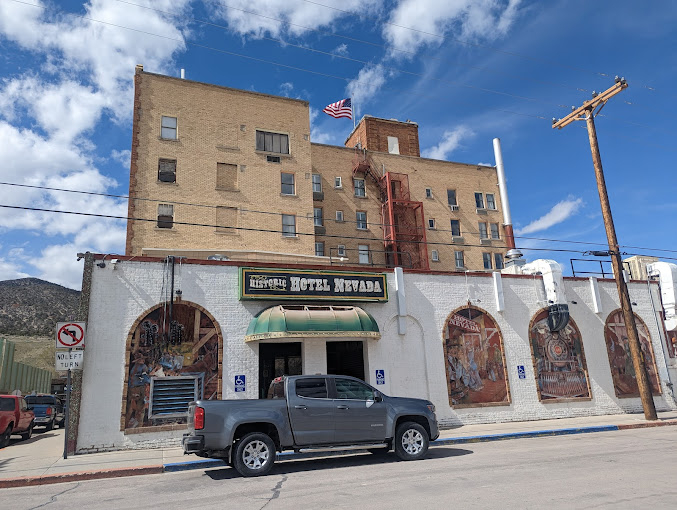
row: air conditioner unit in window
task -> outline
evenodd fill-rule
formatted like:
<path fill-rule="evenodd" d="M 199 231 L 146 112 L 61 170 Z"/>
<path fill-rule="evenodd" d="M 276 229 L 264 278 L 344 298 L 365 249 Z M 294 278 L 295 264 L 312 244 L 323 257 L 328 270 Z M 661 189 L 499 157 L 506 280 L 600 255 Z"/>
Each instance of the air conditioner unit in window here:
<path fill-rule="evenodd" d="M 459 235 L 460 236 L 456 236 L 452 235 L 452 242 L 458 244 L 462 244 L 464 241 L 463 237 Z"/>
<path fill-rule="evenodd" d="M 482 244 L 491 244 L 492 240 L 489 238 L 480 238 L 481 245 Z"/>
<path fill-rule="evenodd" d="M 454 204 L 449 204 L 449 207 L 451 211 L 457 211 L 459 210 L 459 206 Z"/>

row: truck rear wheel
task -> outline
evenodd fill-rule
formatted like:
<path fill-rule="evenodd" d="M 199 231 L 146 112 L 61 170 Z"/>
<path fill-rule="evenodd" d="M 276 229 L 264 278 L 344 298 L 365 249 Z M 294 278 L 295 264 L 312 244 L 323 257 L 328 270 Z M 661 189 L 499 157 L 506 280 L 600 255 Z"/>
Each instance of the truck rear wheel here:
<path fill-rule="evenodd" d="M 269 473 L 275 460 L 276 452 L 275 445 L 272 439 L 264 433 L 258 432 L 252 432 L 247 434 L 237 441 L 234 452 L 233 463 L 234 467 L 242 476 L 249 477 L 265 475 Z"/>
<path fill-rule="evenodd" d="M 429 437 L 424 427 L 415 422 L 406 422 L 399 425 L 396 430 L 395 445 L 395 451 L 398 457 L 403 460 L 418 460 L 426 455 L 429 445 Z"/>

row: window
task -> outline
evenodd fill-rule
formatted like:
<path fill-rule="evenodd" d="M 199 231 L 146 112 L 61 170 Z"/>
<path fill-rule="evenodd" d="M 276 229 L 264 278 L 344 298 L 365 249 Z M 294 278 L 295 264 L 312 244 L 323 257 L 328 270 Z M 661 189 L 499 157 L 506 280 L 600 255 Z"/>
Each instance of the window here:
<path fill-rule="evenodd" d="M 237 190 L 237 165 L 233 164 L 217 163 L 216 188 L 226 190 Z"/>
<path fill-rule="evenodd" d="M 338 176 L 336 177 L 335 178 L 334 187 L 338 189 L 342 189 L 342 177 Z"/>
<path fill-rule="evenodd" d="M 216 232 L 226 234 L 237 234 L 237 229 L 232 227 L 237 227 L 237 208 L 233 207 L 216 206 L 216 223 L 217 225 Z"/>
<path fill-rule="evenodd" d="M 499 231 L 499 227 L 498 223 L 491 223 L 490 225 L 491 239 L 498 239 L 500 238 Z"/>
<path fill-rule="evenodd" d="M 479 209 L 484 209 L 484 201 L 483 194 L 481 193 L 475 193 L 475 198 L 476 208 Z"/>
<path fill-rule="evenodd" d="M 323 226 L 323 210 L 324 209 L 315 207 L 314 210 L 314 226 Z"/>
<path fill-rule="evenodd" d="M 319 174 L 312 174 L 312 191 L 315 192 L 322 192 L 322 188 L 321 175 Z"/>
<path fill-rule="evenodd" d="M 277 156 L 267 155 L 266 158 L 267 162 L 274 163 L 281 163 L 281 160 L 279 156 Z"/>
<path fill-rule="evenodd" d="M 430 188 L 426 188 L 425 190 L 426 198 L 431 199 L 433 198 L 432 189 Z"/>
<path fill-rule="evenodd" d="M 452 219 L 450 223 L 451 225 L 451 233 L 452 237 L 457 237 L 461 235 L 460 224 L 460 220 L 456 220 Z"/>
<path fill-rule="evenodd" d="M 490 194 L 488 193 L 485 195 L 486 199 L 486 203 L 487 209 L 494 210 L 496 210 L 496 207 L 494 194 Z"/>
<path fill-rule="evenodd" d="M 374 393 L 371 387 L 357 381 L 346 379 L 336 378 L 335 383 L 337 395 L 337 399 L 368 400 L 374 400 Z"/>
<path fill-rule="evenodd" d="M 296 237 L 296 215 L 290 215 L 282 214 L 282 235 L 285 237 Z"/>
<path fill-rule="evenodd" d="M 370 255 L 369 246 L 367 245 L 358 245 L 358 247 L 359 261 L 358 259 L 359 264 L 369 264 L 370 262 Z"/>
<path fill-rule="evenodd" d="M 457 190 L 452 190 L 448 189 L 447 191 L 448 205 L 453 206 L 457 206 L 456 191 Z"/>
<path fill-rule="evenodd" d="M 479 235 L 480 239 L 488 239 L 487 228 L 487 223 L 485 222 L 480 222 L 478 223 L 479 231 Z"/>
<path fill-rule="evenodd" d="M 391 154 L 400 154 L 399 147 L 399 141 L 397 137 L 393 137 L 389 136 L 387 137 L 388 143 L 388 152 Z"/>
<path fill-rule="evenodd" d="M 289 154 L 289 148 L 288 135 L 284 134 L 275 133 L 260 131 L 256 130 L 256 150 L 259 151 L 271 152 L 283 154 Z"/>
<path fill-rule="evenodd" d="M 344 220 L 344 216 L 343 211 L 337 209 L 335 219 L 336 217 L 336 222 L 343 222 Z"/>
<path fill-rule="evenodd" d="M 315 255 L 318 256 L 324 256 L 325 253 L 324 248 L 324 242 L 315 242 Z"/>
<path fill-rule="evenodd" d="M 431 253 L 432 261 L 437 262 L 439 261 L 439 255 L 437 250 L 432 250 Z"/>
<path fill-rule="evenodd" d="M 269 388 L 267 396 L 268 399 L 284 399 L 285 397 L 284 385 L 284 381 L 281 377 L 282 380 L 277 380 L 272 382 Z"/>
<path fill-rule="evenodd" d="M 169 182 L 171 183 L 176 182 L 176 160 L 164 159 L 159 159 L 158 172 L 158 180 L 162 182 Z"/>
<path fill-rule="evenodd" d="M 356 214 L 356 225 L 357 229 L 364 230 L 368 229 L 367 228 L 367 213 L 363 211 L 357 211 Z"/>
<path fill-rule="evenodd" d="M 345 245 L 338 245 L 337 250 L 337 255 L 341 257 L 344 257 L 346 254 L 346 250 Z"/>
<path fill-rule="evenodd" d="M 492 269 L 492 254 L 490 253 L 483 253 L 483 265 L 484 269 Z"/>
<path fill-rule="evenodd" d="M 323 378 L 304 378 L 296 380 L 296 395 L 300 397 L 311 398 L 328 398 L 326 380 Z"/>
<path fill-rule="evenodd" d="M 170 229 L 173 228 L 173 205 L 169 204 L 158 204 L 158 208 L 157 227 L 160 228 Z"/>
<path fill-rule="evenodd" d="M 294 175 L 293 173 L 289 173 L 281 172 L 281 193 L 284 195 L 295 195 L 295 190 Z"/>
<path fill-rule="evenodd" d="M 177 139 L 177 117 L 172 117 L 162 116 L 161 125 L 161 138 L 166 139 Z"/>
<path fill-rule="evenodd" d="M 355 180 L 354 178 L 354 193 L 356 197 L 366 197 L 366 195 L 365 180 L 363 179 L 356 178 Z"/>
<path fill-rule="evenodd" d="M 429 217 L 428 222 L 429 229 L 434 230 L 436 227 L 435 219 L 434 218 L 430 218 Z"/>
<path fill-rule="evenodd" d="M 503 269 L 504 267 L 503 257 L 501 253 L 496 253 L 494 254 L 495 268 L 498 269 Z"/>
<path fill-rule="evenodd" d="M 455 251 L 454 253 L 455 263 L 455 267 L 458 269 L 463 269 L 464 267 L 464 252 L 462 251 Z"/>

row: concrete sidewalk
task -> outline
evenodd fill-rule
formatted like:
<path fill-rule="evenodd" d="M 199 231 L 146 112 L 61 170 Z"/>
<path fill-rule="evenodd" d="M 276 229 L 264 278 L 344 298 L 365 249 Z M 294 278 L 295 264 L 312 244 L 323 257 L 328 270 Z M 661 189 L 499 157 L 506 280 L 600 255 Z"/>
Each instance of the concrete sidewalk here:
<path fill-rule="evenodd" d="M 185 456 L 180 448 L 133 450 L 69 456 L 68 460 L 63 458 L 63 430 L 55 430 L 48 432 L 36 432 L 31 440 L 26 441 L 12 440 L 10 446 L 0 450 L 0 488 L 28 486 L 83 480 L 169 472 L 193 469 L 204 469 L 225 466 L 221 460 L 201 459 L 193 455 Z M 620 430 L 647 427 L 677 425 L 677 412 L 661 412 L 657 422 L 647 422 L 642 414 L 629 414 L 494 424 L 470 425 L 443 430 L 439 439 L 431 443 L 431 447 L 476 442 Z M 291 452 L 278 453 L 278 460 L 290 460 L 304 457 L 336 455 L 349 452 L 298 454 Z"/>

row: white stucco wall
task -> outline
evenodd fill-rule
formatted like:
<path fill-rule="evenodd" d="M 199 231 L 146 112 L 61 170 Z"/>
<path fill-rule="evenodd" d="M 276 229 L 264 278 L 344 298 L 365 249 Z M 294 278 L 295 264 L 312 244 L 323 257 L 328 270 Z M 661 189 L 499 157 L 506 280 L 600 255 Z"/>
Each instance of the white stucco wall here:
<path fill-rule="evenodd" d="M 619 307 L 614 281 L 599 282 L 602 310 L 596 315 L 592 308 L 592 297 L 589 280 L 567 279 L 565 285 L 571 315 L 581 332 L 593 398 L 589 401 L 565 403 L 541 403 L 538 399 L 528 335 L 529 322 L 534 315 L 547 304 L 539 277 L 503 277 L 505 311 L 497 312 L 492 277 L 485 276 L 404 274 L 407 304 L 406 335 L 398 334 L 396 296 L 393 273 L 388 271 L 389 302 L 385 303 L 357 303 L 376 319 L 382 334 L 381 340 L 365 340 L 365 372 L 368 382 L 376 386 L 375 370 L 385 370 L 386 383 L 377 387 L 387 394 L 428 398 L 434 402 L 441 425 L 529 420 L 642 411 L 640 398 L 619 399 L 615 396 L 603 333 L 604 323 L 609 313 Z M 79 432 L 77 449 L 83 451 L 160 446 L 179 442 L 181 431 L 126 434 L 120 430 L 126 339 L 135 320 L 161 301 L 164 264 L 123 260 L 115 266 L 94 267 L 93 271 Z M 449 313 L 469 302 L 492 315 L 502 332 L 511 398 L 510 406 L 453 409 L 449 406 L 443 352 L 443 327 Z M 258 342 L 244 343 L 244 337 L 250 321 L 260 310 L 279 303 L 274 301 L 239 301 L 238 296 L 238 268 L 234 266 L 184 263 L 176 270 L 175 288 L 182 290 L 182 301 L 195 303 L 205 308 L 219 324 L 223 335 L 223 398 L 258 398 Z M 665 358 L 646 284 L 629 283 L 634 310 L 645 321 L 651 336 L 663 394 L 654 398 L 657 410 L 676 409 L 670 390 Z M 304 374 L 326 371 L 325 339 L 314 339 L 305 343 L 302 351 Z M 234 393 L 234 375 L 246 374 L 247 388 L 245 393 Z M 518 379 L 517 364 L 526 367 L 526 379 Z"/>

